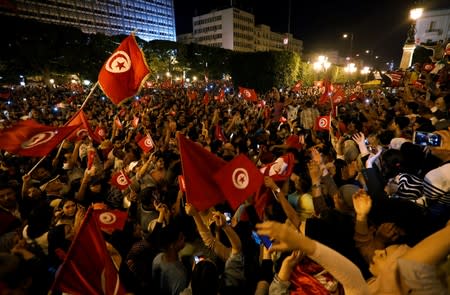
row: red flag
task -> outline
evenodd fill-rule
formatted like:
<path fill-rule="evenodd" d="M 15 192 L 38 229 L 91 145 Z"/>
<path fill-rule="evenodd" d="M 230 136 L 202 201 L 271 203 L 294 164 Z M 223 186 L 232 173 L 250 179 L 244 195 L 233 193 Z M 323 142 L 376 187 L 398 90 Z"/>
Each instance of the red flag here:
<path fill-rule="evenodd" d="M 121 211 L 116 209 L 114 210 L 103 209 L 93 210 L 94 217 L 100 229 L 108 233 L 112 233 L 115 230 L 123 230 L 129 214 L 125 211 Z"/>
<path fill-rule="evenodd" d="M 219 102 L 222 102 L 220 103 L 224 102 L 225 94 L 224 90 L 221 88 L 219 92 L 218 98 Z"/>
<path fill-rule="evenodd" d="M 180 191 L 185 192 L 186 192 L 186 186 L 184 178 L 182 175 L 179 175 L 178 178 L 179 187 Z"/>
<path fill-rule="evenodd" d="M 315 130 L 318 131 L 329 131 L 331 122 L 330 121 L 330 116 L 320 116 L 316 118 L 315 126 Z"/>
<path fill-rule="evenodd" d="M 258 191 L 264 181 L 263 175 L 261 173 L 253 163 L 252 161 L 248 159 L 245 155 L 241 154 L 227 164 L 214 174 L 214 178 L 217 183 L 222 189 L 223 194 L 231 206 L 234 211 L 250 196 Z"/>
<path fill-rule="evenodd" d="M 266 165 L 260 169 L 260 172 L 264 174 L 264 176 L 269 176 L 276 181 L 283 181 L 289 178 L 292 173 L 292 170 L 294 166 L 294 156 L 291 152 L 278 158 L 273 162 Z"/>
<path fill-rule="evenodd" d="M 87 117 L 83 111 L 84 110 L 79 110 L 72 118 L 67 124 L 67 126 L 80 126 L 70 134 L 67 139 L 70 141 L 74 141 L 84 136 L 89 135 L 92 139 L 93 140 L 98 143 L 101 143 L 102 139 L 101 137 L 97 136 L 97 134 L 91 130 Z"/>
<path fill-rule="evenodd" d="M 0 99 L 5 100 L 9 99 L 11 95 L 11 90 L 7 88 L 0 88 Z"/>
<path fill-rule="evenodd" d="M 299 92 L 301 90 L 302 86 L 302 81 L 298 81 L 294 86 L 292 89 L 292 91 L 297 92 Z"/>
<path fill-rule="evenodd" d="M 94 134 L 100 138 L 102 140 L 104 140 L 105 139 L 107 134 L 106 133 L 106 129 L 103 127 L 101 127 L 97 126 L 94 132 Z"/>
<path fill-rule="evenodd" d="M 203 102 L 206 106 L 209 102 L 209 98 L 210 100 L 208 92 L 205 92 L 203 99 Z"/>
<path fill-rule="evenodd" d="M 239 93 L 243 98 L 247 100 L 256 102 L 257 100 L 257 95 L 254 89 L 245 88 L 243 87 L 239 87 Z"/>
<path fill-rule="evenodd" d="M 345 94 L 344 90 L 341 86 L 337 86 L 335 91 L 332 95 L 333 104 L 337 105 L 338 104 L 345 102 Z"/>
<path fill-rule="evenodd" d="M 192 91 L 188 91 L 187 94 L 187 95 L 189 99 L 189 100 L 193 101 L 191 100 L 196 100 L 197 98 L 197 92 L 193 90 Z"/>
<path fill-rule="evenodd" d="M 90 170 L 94 162 L 96 153 L 94 150 L 89 150 L 88 154 L 87 163 L 87 169 Z"/>
<path fill-rule="evenodd" d="M 323 83 L 325 90 L 324 88 L 324 92 L 319 99 L 318 104 L 321 105 L 325 104 L 330 103 L 330 95 L 332 91 L 332 83 L 326 80 Z"/>
<path fill-rule="evenodd" d="M 215 127 L 215 139 L 220 141 L 225 142 L 226 140 L 222 127 L 218 124 Z"/>
<path fill-rule="evenodd" d="M 114 122 L 115 126 L 119 129 L 122 129 L 123 127 L 123 125 L 120 120 L 118 116 L 116 116 Z"/>
<path fill-rule="evenodd" d="M 181 159 L 182 169 L 186 187 L 186 195 L 188 202 L 192 203 L 197 210 L 202 211 L 207 209 L 225 200 L 222 192 L 220 188 L 213 179 L 213 175 L 227 164 L 225 161 L 205 149 L 200 145 L 188 139 L 182 135 L 178 133 L 178 143 Z"/>
<path fill-rule="evenodd" d="M 92 209 L 89 209 L 80 227 L 79 231 L 75 237 L 64 261 L 60 269 L 57 273 L 52 289 L 56 289 L 71 294 L 110 294 L 125 295 L 126 293 L 120 281 L 119 275 L 107 250 L 104 239 L 95 219 L 92 216 Z"/>
<path fill-rule="evenodd" d="M 278 158 L 273 162 L 261 168 L 260 171 L 265 176 L 269 176 L 276 182 L 288 180 L 287 179 L 291 176 L 294 165 L 294 156 L 291 152 Z M 260 219 L 262 220 L 264 214 L 264 210 L 267 206 L 270 201 L 273 197 L 272 193 L 269 189 L 264 186 L 261 186 L 254 199 L 254 206 Z"/>
<path fill-rule="evenodd" d="M 132 126 L 135 128 L 137 128 L 139 123 L 139 117 L 135 116 L 134 115 L 132 122 Z"/>
<path fill-rule="evenodd" d="M 120 170 L 114 174 L 113 175 L 110 182 L 111 182 L 112 185 L 116 187 L 120 190 L 124 190 L 128 188 L 131 184 L 132 183 L 128 176 Z"/>
<path fill-rule="evenodd" d="M 65 138 L 80 126 L 70 126 L 58 127 L 42 125 L 31 119 L 29 120 L 21 121 L 10 128 L 0 131 L 0 149 L 5 150 L 13 154 L 32 157 L 41 157 L 45 156 Z"/>
<path fill-rule="evenodd" d="M 133 34 L 125 38 L 125 39 L 107 60 L 100 71 L 98 79 L 100 87 L 103 91 L 111 100 L 115 104 L 120 104 L 125 100 L 133 96 L 138 93 L 142 85 L 147 78 L 150 72 L 144 56 L 137 44 Z"/>
<path fill-rule="evenodd" d="M 155 145 L 153 140 L 151 136 L 149 135 L 146 136 L 141 138 L 140 138 L 138 142 L 139 147 L 145 152 L 143 153 L 147 153 L 154 149 Z"/>

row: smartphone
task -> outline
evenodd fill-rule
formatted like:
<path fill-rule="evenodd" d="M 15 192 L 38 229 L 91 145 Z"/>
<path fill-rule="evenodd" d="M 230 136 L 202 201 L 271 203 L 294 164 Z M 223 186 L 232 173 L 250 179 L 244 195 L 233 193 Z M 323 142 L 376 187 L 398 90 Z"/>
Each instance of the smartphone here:
<path fill-rule="evenodd" d="M 226 220 L 226 222 L 229 226 L 231 223 L 232 216 L 230 212 L 226 212 L 224 213 Z"/>
<path fill-rule="evenodd" d="M 205 260 L 205 257 L 203 256 L 194 256 L 195 265 L 196 263 L 197 265 L 200 261 Z"/>
<path fill-rule="evenodd" d="M 416 131 L 415 133 L 414 131 L 413 143 L 416 144 L 423 146 L 432 146 L 434 147 L 441 146 L 441 136 L 438 134 L 431 133 L 420 131 Z"/>
<path fill-rule="evenodd" d="M 259 245 L 263 244 L 266 248 L 266 249 L 270 249 L 272 247 L 272 243 L 268 237 L 263 235 L 259 235 L 254 231 L 252 231 L 252 237 L 257 244 Z"/>

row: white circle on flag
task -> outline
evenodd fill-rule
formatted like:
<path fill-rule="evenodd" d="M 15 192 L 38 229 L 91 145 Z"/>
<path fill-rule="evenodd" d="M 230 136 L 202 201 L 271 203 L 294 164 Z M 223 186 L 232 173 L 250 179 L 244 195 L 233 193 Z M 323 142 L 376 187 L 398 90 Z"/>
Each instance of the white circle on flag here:
<path fill-rule="evenodd" d="M 328 125 L 328 120 L 325 118 L 320 118 L 318 123 L 319 127 L 324 128 Z"/>
<path fill-rule="evenodd" d="M 104 212 L 99 215 L 99 219 L 101 223 L 106 224 L 111 224 L 115 223 L 117 219 L 115 214 L 114 214 L 110 212 Z"/>
<path fill-rule="evenodd" d="M 124 51 L 117 51 L 108 59 L 105 65 L 105 69 L 109 72 L 114 73 L 122 73 L 128 71 L 131 67 L 131 61 L 129 55 Z"/>
<path fill-rule="evenodd" d="M 102 137 L 106 136 L 105 135 L 105 131 L 103 129 L 99 129 L 98 131 L 98 135 Z"/>
<path fill-rule="evenodd" d="M 85 136 L 83 135 L 88 135 L 88 130 L 86 129 L 81 129 L 77 131 L 76 134 L 78 137 Z"/>
<path fill-rule="evenodd" d="M 248 186 L 249 182 L 249 178 L 247 170 L 243 168 L 238 168 L 233 171 L 232 178 L 233 185 L 238 189 L 244 189 Z"/>
<path fill-rule="evenodd" d="M 249 90 L 245 89 L 243 92 L 244 96 L 248 98 L 251 97 L 251 94 Z"/>
<path fill-rule="evenodd" d="M 147 147 L 153 147 L 152 140 L 150 138 L 146 138 L 144 142 L 144 145 Z"/>
<path fill-rule="evenodd" d="M 57 131 L 44 131 L 46 132 L 42 132 L 35 135 L 28 140 L 24 142 L 21 144 L 21 148 L 26 149 L 32 148 L 38 145 L 39 145 L 43 144 L 51 140 L 57 133 Z"/>
<path fill-rule="evenodd" d="M 128 182 L 125 176 L 123 175 L 119 175 L 117 178 L 117 183 L 122 186 L 124 186 L 128 184 Z"/>

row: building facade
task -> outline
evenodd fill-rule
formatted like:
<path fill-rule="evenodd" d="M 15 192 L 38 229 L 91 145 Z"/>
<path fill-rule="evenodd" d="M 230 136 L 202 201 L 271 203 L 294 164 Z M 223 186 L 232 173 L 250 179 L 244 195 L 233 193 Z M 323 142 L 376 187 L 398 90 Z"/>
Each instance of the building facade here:
<path fill-rule="evenodd" d="M 193 18 L 193 30 L 192 34 L 185 34 L 177 36 L 178 41 L 184 43 L 194 43 L 244 52 L 279 50 L 287 50 L 294 51 L 301 54 L 303 45 L 302 41 L 293 37 L 292 34 L 273 33 L 268 25 L 255 25 L 255 18 L 253 14 L 234 8 L 229 8 L 223 10 L 210 12 Z"/>
<path fill-rule="evenodd" d="M 134 31 L 137 36 L 147 41 L 158 39 L 175 41 L 176 37 L 173 0 L 88 0 L 84 1 L 62 0 L 34 1 L 32 0 L 16 0 L 10 5 L 0 5 L 0 14 L 25 18 L 47 23 L 77 27 L 86 33 L 101 33 L 109 35 L 129 34 Z"/>
<path fill-rule="evenodd" d="M 440 10 L 424 11 L 422 15 L 416 22 L 416 32 L 415 36 L 416 40 L 416 43 L 423 44 L 428 44 L 433 45 L 439 43 L 439 42 L 444 43 L 448 42 L 450 39 L 450 9 L 444 9 Z"/>

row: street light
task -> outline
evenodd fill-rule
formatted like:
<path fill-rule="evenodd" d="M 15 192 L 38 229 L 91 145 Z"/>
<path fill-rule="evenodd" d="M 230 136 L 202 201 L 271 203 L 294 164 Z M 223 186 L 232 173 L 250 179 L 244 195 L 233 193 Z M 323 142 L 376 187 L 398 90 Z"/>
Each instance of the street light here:
<path fill-rule="evenodd" d="M 357 69 L 354 63 L 349 63 L 344 69 L 345 72 L 351 74 L 355 73 L 357 70 Z"/>
<path fill-rule="evenodd" d="M 350 57 L 352 57 L 353 44 L 354 34 L 352 33 L 344 33 L 342 36 L 342 38 L 346 39 L 350 39 Z"/>
<path fill-rule="evenodd" d="M 317 61 L 313 63 L 313 66 L 314 70 L 318 72 L 324 70 L 326 72 L 331 65 L 332 64 L 328 61 L 328 57 L 324 56 L 318 56 L 318 60 Z"/>
<path fill-rule="evenodd" d="M 423 8 L 418 7 L 410 10 L 410 18 L 412 21 L 409 28 L 407 36 L 406 44 L 415 44 L 416 23 L 417 19 L 418 19 L 422 16 L 423 10 Z"/>

